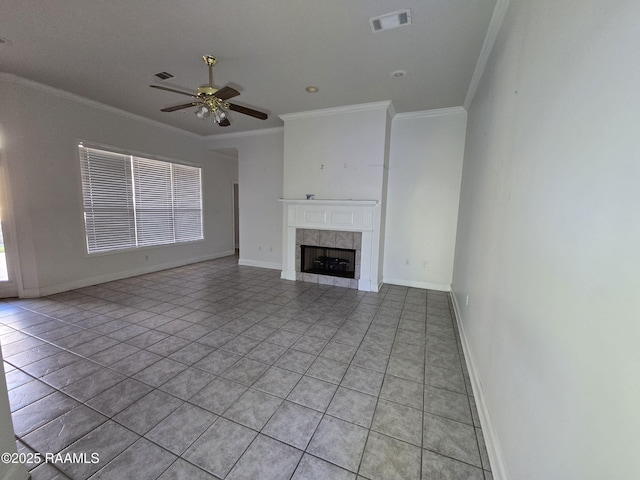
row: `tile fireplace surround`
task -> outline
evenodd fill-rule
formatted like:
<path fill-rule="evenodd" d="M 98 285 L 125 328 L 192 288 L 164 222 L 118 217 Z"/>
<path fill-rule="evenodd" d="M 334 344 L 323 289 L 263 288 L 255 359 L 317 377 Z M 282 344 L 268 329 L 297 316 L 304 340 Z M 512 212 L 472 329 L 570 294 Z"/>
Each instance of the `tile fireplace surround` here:
<path fill-rule="evenodd" d="M 379 278 L 380 232 L 380 203 L 375 200 L 306 200 L 280 199 L 284 204 L 285 226 L 283 252 L 283 268 L 281 279 L 311 281 L 318 283 L 328 283 L 341 286 L 349 286 L 360 290 L 377 292 L 382 285 Z M 343 285 L 344 279 L 334 277 L 316 276 L 310 277 L 300 272 L 300 254 L 299 249 L 306 234 L 308 240 L 317 237 L 330 242 L 350 238 L 356 247 L 350 247 L 358 250 L 356 263 L 359 269 L 356 280 Z M 349 235 L 357 232 L 361 235 Z"/>
<path fill-rule="evenodd" d="M 357 289 L 360 276 L 361 252 L 362 236 L 361 232 L 355 232 L 296 228 L 296 243 L 295 247 L 296 255 L 296 280 Z M 355 250 L 355 277 L 352 279 L 319 274 L 302 272 L 301 265 L 301 245 L 331 248 L 350 249 Z"/>

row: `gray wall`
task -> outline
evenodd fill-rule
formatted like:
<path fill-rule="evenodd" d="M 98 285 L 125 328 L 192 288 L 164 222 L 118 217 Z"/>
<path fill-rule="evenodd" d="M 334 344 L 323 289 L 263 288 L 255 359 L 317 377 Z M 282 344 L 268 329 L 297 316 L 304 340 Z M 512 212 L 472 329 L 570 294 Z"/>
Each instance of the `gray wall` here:
<path fill-rule="evenodd" d="M 280 270 L 282 263 L 282 204 L 277 200 L 283 196 L 283 136 L 282 129 L 269 129 L 269 130 L 249 132 L 243 135 L 232 134 L 211 136 L 206 141 L 207 148 L 211 150 L 232 148 L 237 150 L 238 160 L 238 169 L 240 217 L 240 264 Z"/>
<path fill-rule="evenodd" d="M 201 138 L 120 112 L 37 84 L 3 75 L 0 79 L 0 122 L 2 126 L 4 173 L 10 196 L 22 278 L 19 287 L 21 295 L 37 296 L 205 259 L 233 253 L 233 214 L 231 184 L 237 177 L 237 162 L 208 153 Z M 205 241 L 103 255 L 87 256 L 85 246 L 79 161 L 77 146 L 80 141 L 111 146 L 133 152 L 186 162 L 203 168 L 203 204 L 205 227 Z"/>
<path fill-rule="evenodd" d="M 640 223 L 638 219 L 640 167 L 638 133 L 640 105 L 640 71 L 638 58 L 640 3 L 636 1 L 537 2 L 512 0 L 468 116 L 453 284 L 453 288 L 476 385 L 476 399 L 484 419 L 484 434 L 493 453 L 495 479 L 567 479 L 640 478 L 637 431 L 640 426 L 638 370 L 640 366 L 640 295 Z"/>

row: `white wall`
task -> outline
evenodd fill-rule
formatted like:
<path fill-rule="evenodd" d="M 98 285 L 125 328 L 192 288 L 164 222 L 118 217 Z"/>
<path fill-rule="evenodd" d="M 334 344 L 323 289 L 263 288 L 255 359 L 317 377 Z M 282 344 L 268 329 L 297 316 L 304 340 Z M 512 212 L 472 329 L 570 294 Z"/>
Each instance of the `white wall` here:
<path fill-rule="evenodd" d="M 277 200 L 283 196 L 283 136 L 282 129 L 259 130 L 243 134 L 215 135 L 207 138 L 206 143 L 208 150 L 236 148 L 238 156 L 238 170 L 240 217 L 240 264 L 276 269 L 282 269 L 282 204 Z"/>
<path fill-rule="evenodd" d="M 377 200 L 379 206 L 374 210 L 372 256 L 375 266 L 371 271 L 375 292 L 382 285 L 386 192 L 388 175 L 390 131 L 391 120 L 394 112 L 391 102 L 387 101 L 282 115 L 284 122 L 284 197 L 288 199 L 305 199 L 307 194 L 314 194 L 316 200 Z M 283 208 L 283 218 L 287 219 L 287 210 Z M 283 251 L 290 251 L 284 241 Z M 290 274 L 283 271 L 283 278 Z M 360 281 L 360 289 L 366 282 Z"/>
<path fill-rule="evenodd" d="M 237 177 L 237 166 L 206 153 L 202 138 L 163 127 L 37 84 L 9 76 L 1 76 L 0 81 L 0 102 L 3 106 L 0 121 L 3 125 L 4 151 L 12 201 L 22 277 L 21 294 L 28 296 L 46 294 L 117 278 L 233 253 L 232 227 L 233 211 L 229 184 Z M 80 172 L 77 145 L 79 141 L 112 146 L 136 152 L 189 162 L 203 167 L 205 241 L 115 254 L 86 256 L 82 210 Z"/>
<path fill-rule="evenodd" d="M 467 113 L 461 108 L 422 112 L 418 114 L 396 115 L 392 123 L 390 160 L 387 196 L 384 266 L 384 283 L 448 291 L 451 286 L 452 276 L 466 124 Z"/>
<path fill-rule="evenodd" d="M 314 194 L 317 199 L 332 199 L 375 200 L 382 201 L 385 170 L 386 136 L 389 102 L 374 103 L 286 115 L 281 116 L 285 122 L 284 151 L 284 198 L 304 199 L 306 194 Z"/>
<path fill-rule="evenodd" d="M 469 113 L 453 283 L 454 296 L 461 322 L 481 413 L 494 461 L 494 479 L 563 479 L 640 478 L 638 431 L 640 427 L 640 348 L 640 279 L 639 162 L 640 64 L 638 59 L 640 3 L 636 1 L 545 1 L 512 0 Z"/>

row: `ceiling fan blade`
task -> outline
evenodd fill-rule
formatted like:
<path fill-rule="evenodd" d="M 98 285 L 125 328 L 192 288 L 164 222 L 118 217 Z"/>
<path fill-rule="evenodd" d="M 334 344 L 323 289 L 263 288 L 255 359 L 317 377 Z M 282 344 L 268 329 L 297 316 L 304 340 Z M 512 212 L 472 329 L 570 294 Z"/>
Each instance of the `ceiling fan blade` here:
<path fill-rule="evenodd" d="M 231 124 L 228 118 L 224 118 L 226 119 L 220 121 L 219 126 L 224 127 L 230 126 Z"/>
<path fill-rule="evenodd" d="M 266 120 L 269 116 L 267 114 L 262 112 L 245 107 L 235 104 L 229 103 L 229 109 L 233 111 L 254 117 L 262 120 Z"/>
<path fill-rule="evenodd" d="M 190 102 L 192 103 L 183 104 L 162 109 L 160 110 L 163 112 L 171 112 L 198 105 L 202 102 Z"/>
<path fill-rule="evenodd" d="M 151 88 L 154 88 L 162 90 L 180 94 L 185 95 L 192 97 L 197 97 L 191 93 L 189 93 L 158 85 L 150 85 Z"/>
<path fill-rule="evenodd" d="M 241 93 L 231 87 L 227 86 L 225 86 L 219 90 L 214 94 L 215 96 L 216 97 L 222 100 L 226 100 L 237 96 Z"/>

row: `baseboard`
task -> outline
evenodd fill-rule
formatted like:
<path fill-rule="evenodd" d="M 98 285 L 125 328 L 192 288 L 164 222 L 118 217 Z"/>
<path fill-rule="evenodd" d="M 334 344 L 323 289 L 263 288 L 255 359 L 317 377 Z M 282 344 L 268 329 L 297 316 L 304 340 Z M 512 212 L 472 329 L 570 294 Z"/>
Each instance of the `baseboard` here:
<path fill-rule="evenodd" d="M 26 480 L 31 477 L 29 477 L 29 473 L 24 465 L 20 463 L 14 463 L 16 464 L 11 464 L 7 470 L 4 474 L 0 476 L 0 480 Z"/>
<path fill-rule="evenodd" d="M 389 284 L 409 287 L 423 289 L 433 290 L 447 292 L 451 291 L 451 285 L 442 283 L 426 282 L 409 280 L 393 278 L 384 277 L 383 280 L 384 284 Z"/>
<path fill-rule="evenodd" d="M 477 370 L 475 366 L 474 357 L 467 339 L 462 320 L 461 311 L 457 302 L 455 293 L 452 287 L 450 294 L 454 309 L 456 320 L 460 334 L 464 355 L 472 386 L 475 401 L 488 453 L 492 471 L 493 480 L 508 480 L 507 470 L 499 440 L 497 436 L 492 418 L 485 400 L 481 382 L 479 378 Z"/>
<path fill-rule="evenodd" d="M 178 267 L 224 257 L 234 255 L 235 250 L 231 250 L 207 255 L 156 265 L 143 267 L 110 274 L 86 278 L 40 288 L 35 288 L 23 289 L 20 293 L 20 298 L 35 298 L 86 287 L 117 280 Z"/>
<path fill-rule="evenodd" d="M 283 266 L 279 263 L 271 262 L 267 262 L 257 261 L 245 259 L 239 259 L 238 265 L 270 269 L 281 270 Z"/>

